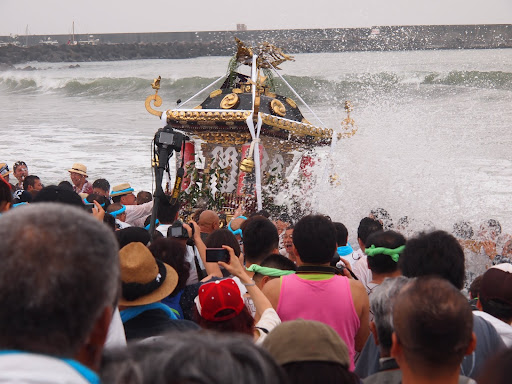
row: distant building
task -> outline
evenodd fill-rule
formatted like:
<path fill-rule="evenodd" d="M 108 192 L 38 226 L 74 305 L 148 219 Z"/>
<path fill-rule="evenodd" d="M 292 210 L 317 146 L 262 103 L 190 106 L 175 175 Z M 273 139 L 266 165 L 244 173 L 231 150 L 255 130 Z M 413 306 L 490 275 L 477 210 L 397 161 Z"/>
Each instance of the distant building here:
<path fill-rule="evenodd" d="M 247 29 L 247 25 L 245 24 L 237 24 L 237 31 L 246 31 Z"/>

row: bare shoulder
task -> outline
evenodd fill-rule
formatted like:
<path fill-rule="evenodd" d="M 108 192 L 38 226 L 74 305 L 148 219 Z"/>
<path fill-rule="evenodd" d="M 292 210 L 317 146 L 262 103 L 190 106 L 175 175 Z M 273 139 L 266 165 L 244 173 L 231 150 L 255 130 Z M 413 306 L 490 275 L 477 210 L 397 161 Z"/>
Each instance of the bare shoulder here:
<path fill-rule="evenodd" d="M 359 294 L 363 293 L 366 294 L 366 290 L 364 286 L 360 281 L 353 279 L 349 279 L 350 288 L 353 294 L 355 293 Z"/>
<path fill-rule="evenodd" d="M 280 278 L 276 278 L 268 281 L 263 287 L 262 291 L 264 294 L 271 293 L 275 293 L 275 292 L 279 293 L 281 288 L 281 280 Z"/>
<path fill-rule="evenodd" d="M 262 291 L 269 300 L 274 308 L 275 309 L 277 310 L 280 295 L 281 285 L 281 278 L 275 278 L 269 281 L 263 286 Z"/>

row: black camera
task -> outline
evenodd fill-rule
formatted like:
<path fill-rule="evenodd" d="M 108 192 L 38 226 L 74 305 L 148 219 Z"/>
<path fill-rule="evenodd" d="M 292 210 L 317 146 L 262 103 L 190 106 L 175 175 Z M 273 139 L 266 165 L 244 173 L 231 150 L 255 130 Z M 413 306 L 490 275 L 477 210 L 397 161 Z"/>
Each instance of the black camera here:
<path fill-rule="evenodd" d="M 187 137 L 183 134 L 174 130 L 171 126 L 167 126 L 160 129 L 156 132 L 155 137 L 155 142 L 157 146 L 162 147 L 168 147 L 175 151 L 180 152 L 182 148 L 183 142 Z"/>
<path fill-rule="evenodd" d="M 179 220 L 176 220 L 168 229 L 167 237 L 171 237 L 184 239 L 188 239 L 189 237 L 188 231 L 183 227 L 183 223 Z"/>

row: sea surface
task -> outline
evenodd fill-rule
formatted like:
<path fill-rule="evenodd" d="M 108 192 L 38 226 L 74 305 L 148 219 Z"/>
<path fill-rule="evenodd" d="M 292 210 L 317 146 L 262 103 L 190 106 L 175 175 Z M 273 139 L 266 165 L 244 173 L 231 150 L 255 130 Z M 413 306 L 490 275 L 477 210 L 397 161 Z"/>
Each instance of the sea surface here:
<path fill-rule="evenodd" d="M 310 193 L 314 208 L 348 225 L 352 238 L 358 222 L 374 207 L 386 208 L 394 220 L 406 216 L 420 228 L 435 227 L 450 230 L 454 222 L 465 219 L 476 227 L 484 220 L 494 218 L 500 221 L 505 232 L 512 232 L 512 49 L 504 50 L 479 50 L 329 53 L 295 55 L 296 61 L 281 64 L 282 74 L 327 127 L 338 127 L 345 114 L 343 102 L 350 99 L 356 109 L 351 113 L 359 129 L 354 137 L 339 142 L 332 150 L 320 149 L 319 156 L 324 160 L 315 173 L 323 175 L 322 166 L 338 178 L 334 184 L 324 183 L 322 176 Z M 113 185 L 128 181 L 138 190 L 153 190 L 150 153 L 152 137 L 162 122 L 145 111 L 144 99 L 153 93 L 150 84 L 157 75 L 162 77 L 160 94 L 164 101 L 161 110 L 175 108 L 177 99 L 185 100 L 227 72 L 229 57 L 203 57 L 183 60 L 147 60 L 79 63 L 79 68 L 70 68 L 70 63 L 29 63 L 16 66 L 20 69 L 30 65 L 37 69 L 0 72 L 0 162 L 26 161 L 31 174 L 37 174 L 46 185 L 69 179 L 68 170 L 75 161 L 87 164 L 91 181 L 104 176 Z M 308 121 L 319 124 L 311 113 L 298 103 Z M 207 93 L 195 98 L 188 106 L 193 107 L 206 97 Z M 279 92 L 297 99 L 282 83 Z"/>

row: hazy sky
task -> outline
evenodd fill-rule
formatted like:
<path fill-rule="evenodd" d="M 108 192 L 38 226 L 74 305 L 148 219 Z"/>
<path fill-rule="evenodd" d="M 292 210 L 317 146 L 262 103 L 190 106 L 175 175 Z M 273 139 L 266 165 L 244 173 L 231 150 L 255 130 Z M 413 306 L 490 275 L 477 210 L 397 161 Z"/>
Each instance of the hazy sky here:
<path fill-rule="evenodd" d="M 512 0 L 301 0 L 260 0 L 251 2 L 246 0 L 187 0 L 183 1 L 171 0 L 80 0 L 0 0 L 0 35 L 24 34 L 27 25 L 30 34 L 69 34 L 74 20 L 76 33 L 106 33 L 129 32 L 232 30 L 236 29 L 236 23 L 245 23 L 249 29 L 320 28 L 347 27 L 368 27 L 376 25 L 460 24 L 512 24 Z"/>

